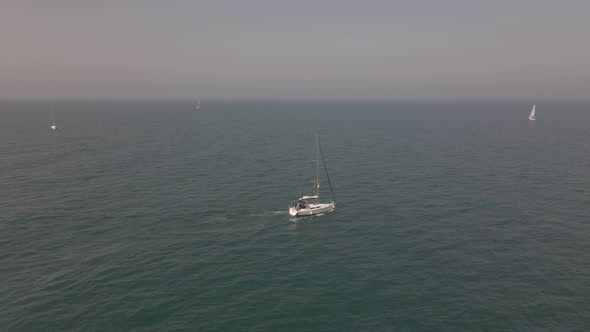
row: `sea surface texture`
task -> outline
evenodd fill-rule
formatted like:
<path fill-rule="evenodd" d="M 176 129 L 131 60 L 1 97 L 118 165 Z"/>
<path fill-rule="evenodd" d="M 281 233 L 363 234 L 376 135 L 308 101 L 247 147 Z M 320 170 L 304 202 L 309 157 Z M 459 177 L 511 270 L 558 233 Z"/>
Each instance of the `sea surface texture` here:
<path fill-rule="evenodd" d="M 537 121 L 527 120 L 533 102 L 446 102 L 202 101 L 200 109 L 195 111 L 195 101 L 53 101 L 59 130 L 50 131 L 51 101 L 0 101 L 0 329 L 8 331 L 449 331 L 590 331 L 590 103 L 537 101 Z M 312 194 L 315 175 L 314 134 L 318 130 L 336 200 L 336 211 L 321 216 L 293 219 L 287 212 L 288 203 L 300 196 Z M 321 172 L 321 198 L 331 199 L 329 185 Z"/>

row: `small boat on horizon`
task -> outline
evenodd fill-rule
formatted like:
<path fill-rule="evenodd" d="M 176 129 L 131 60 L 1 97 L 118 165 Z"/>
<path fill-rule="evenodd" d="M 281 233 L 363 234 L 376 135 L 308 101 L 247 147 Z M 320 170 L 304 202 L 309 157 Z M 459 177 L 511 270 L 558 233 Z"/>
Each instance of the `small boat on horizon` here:
<path fill-rule="evenodd" d="M 196 109 L 197 111 L 200 107 L 200 99 L 198 99 Z"/>
<path fill-rule="evenodd" d="M 319 134 L 316 132 L 316 180 L 314 184 L 316 191 L 315 195 L 311 195 L 303 196 L 293 201 L 289 206 L 289 214 L 292 216 L 307 216 L 320 214 L 330 212 L 335 209 L 335 199 L 327 169 L 321 148 L 319 141 Z M 332 195 L 332 202 L 328 203 L 321 203 L 320 200 L 319 190 L 320 186 L 319 179 L 319 161 L 320 155 L 322 160 Z"/>
<path fill-rule="evenodd" d="M 50 127 L 53 131 L 54 130 L 60 129 L 57 126 L 55 118 L 54 106 L 52 104 L 52 116 L 51 125 Z"/>
<path fill-rule="evenodd" d="M 534 104 L 532 108 L 531 112 L 529 116 L 529 120 L 530 120 L 534 121 L 535 119 L 535 111 L 536 105 Z"/>

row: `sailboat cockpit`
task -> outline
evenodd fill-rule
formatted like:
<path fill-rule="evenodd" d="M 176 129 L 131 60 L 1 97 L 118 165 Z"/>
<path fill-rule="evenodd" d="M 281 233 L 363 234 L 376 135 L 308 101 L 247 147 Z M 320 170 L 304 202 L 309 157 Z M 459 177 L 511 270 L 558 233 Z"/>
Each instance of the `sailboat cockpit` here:
<path fill-rule="evenodd" d="M 313 205 L 318 204 L 318 200 L 317 202 L 318 197 L 315 195 L 311 196 L 304 196 L 298 199 L 293 201 L 289 206 L 289 208 L 292 208 L 298 211 L 301 209 L 306 209 L 310 207 L 310 203 Z"/>

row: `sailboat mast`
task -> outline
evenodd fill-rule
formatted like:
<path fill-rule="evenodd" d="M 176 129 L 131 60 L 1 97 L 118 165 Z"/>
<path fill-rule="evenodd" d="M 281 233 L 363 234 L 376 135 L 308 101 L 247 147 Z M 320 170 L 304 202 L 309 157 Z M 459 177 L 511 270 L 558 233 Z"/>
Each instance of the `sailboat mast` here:
<path fill-rule="evenodd" d="M 323 163 L 326 174 L 327 181 L 332 195 L 333 201 L 334 204 L 335 202 L 335 198 L 329 175 L 326 163 L 324 158 L 322 149 L 318 139 L 318 146 L 321 158 L 322 158 L 322 163 Z"/>
<path fill-rule="evenodd" d="M 316 133 L 316 194 L 318 202 L 319 200 L 319 186 L 320 188 L 319 179 L 319 136 L 317 132 Z"/>

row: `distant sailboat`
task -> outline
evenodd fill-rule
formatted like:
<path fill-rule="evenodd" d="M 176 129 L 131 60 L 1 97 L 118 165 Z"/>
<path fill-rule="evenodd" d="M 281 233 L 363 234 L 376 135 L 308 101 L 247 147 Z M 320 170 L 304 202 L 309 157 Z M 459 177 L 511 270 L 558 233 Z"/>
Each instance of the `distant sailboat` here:
<path fill-rule="evenodd" d="M 335 209 L 335 200 L 327 170 L 323 155 L 319 141 L 319 134 L 316 133 L 316 180 L 314 184 L 316 191 L 315 195 L 302 196 L 302 197 L 293 201 L 289 207 L 289 214 L 292 216 L 307 216 L 320 214 L 330 212 Z M 319 174 L 319 161 L 320 155 L 322 160 L 332 195 L 332 201 L 328 203 L 321 203 L 319 193 L 320 193 Z"/>
<path fill-rule="evenodd" d="M 53 104 L 52 106 L 52 117 L 51 124 L 50 128 L 53 130 L 57 130 L 58 128 L 56 123 L 54 109 Z"/>
<path fill-rule="evenodd" d="M 532 110 L 529 116 L 529 120 L 533 120 L 534 122 L 535 118 L 535 106 L 537 105 L 533 105 Z"/>
<path fill-rule="evenodd" d="M 198 110 L 200 107 L 200 99 L 198 99 L 196 109 Z"/>

